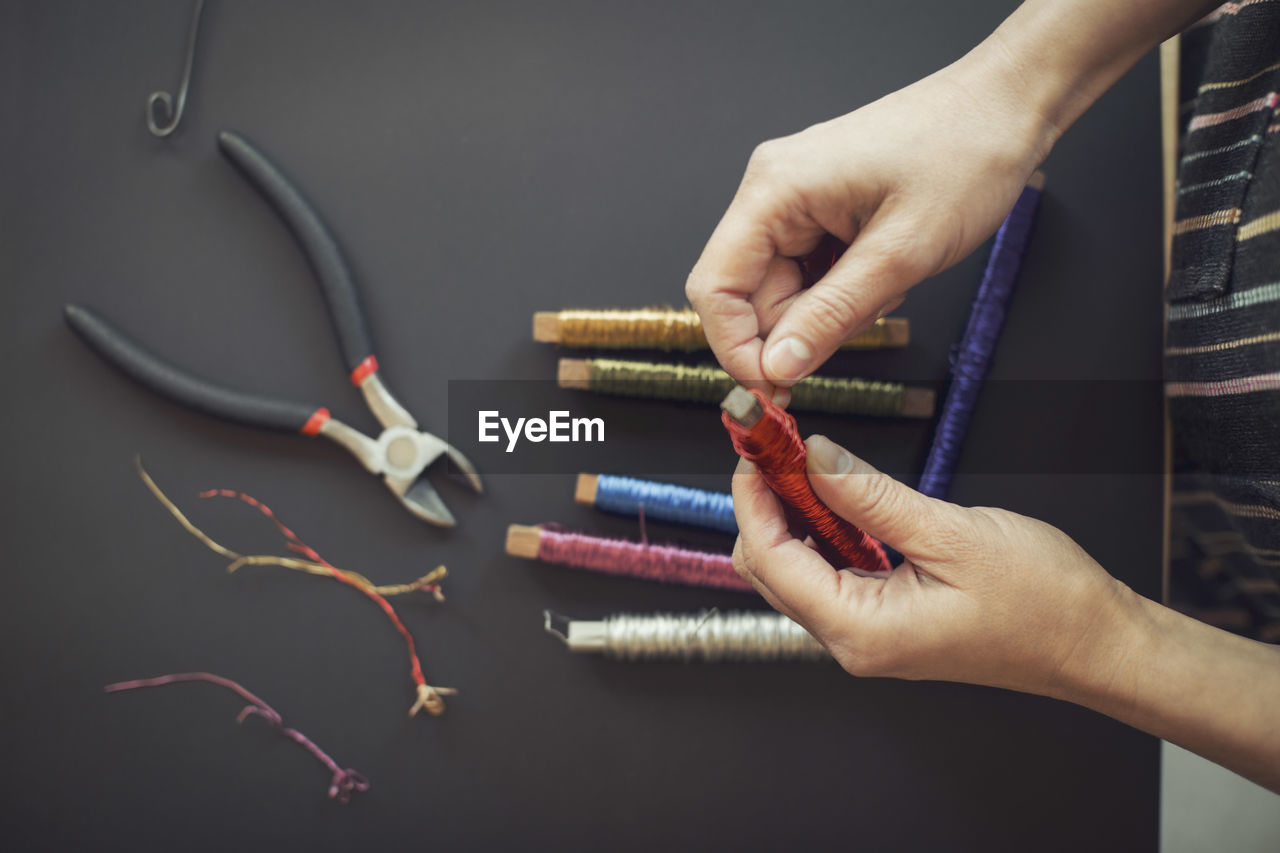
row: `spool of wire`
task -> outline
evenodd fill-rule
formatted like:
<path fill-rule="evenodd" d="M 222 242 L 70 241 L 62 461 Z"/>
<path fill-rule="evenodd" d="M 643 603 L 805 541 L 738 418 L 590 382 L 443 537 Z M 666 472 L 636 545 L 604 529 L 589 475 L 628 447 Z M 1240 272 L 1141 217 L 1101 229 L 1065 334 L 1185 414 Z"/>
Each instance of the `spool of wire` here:
<path fill-rule="evenodd" d="M 1037 172 L 1025 188 L 996 235 L 962 340 L 953 350 L 950 386 L 918 487 L 921 493 L 941 499 L 947 498 L 965 436 L 1002 330 L 1009 305 L 1034 224 L 1045 181 L 1043 173 Z"/>
<path fill-rule="evenodd" d="M 509 525 L 506 539 L 506 552 L 510 555 L 573 568 L 585 569 L 605 574 L 659 582 L 749 592 L 754 592 L 753 587 L 735 572 L 730 554 L 687 549 L 671 545 L 651 544 L 646 538 L 639 542 L 629 540 L 594 536 L 565 530 L 558 525 Z"/>
<path fill-rule="evenodd" d="M 533 340 L 574 348 L 627 349 L 653 349 L 669 351 L 695 351 L 709 349 L 708 344 L 699 316 L 690 308 L 597 309 L 578 309 L 535 313 L 533 321 Z M 909 324 L 905 318 L 881 318 L 869 328 L 844 344 L 842 348 L 859 350 L 906 346 L 909 342 Z"/>
<path fill-rule="evenodd" d="M 557 381 L 560 387 L 617 395 L 716 404 L 738 384 L 723 369 L 708 365 L 695 366 L 611 359 L 560 359 Z M 853 378 L 809 376 L 791 387 L 790 410 L 883 417 L 927 418 L 933 415 L 935 394 L 932 389 L 906 386 L 901 383 Z"/>
<path fill-rule="evenodd" d="M 622 661 L 745 662 L 820 661 L 830 659 L 828 652 L 816 639 L 796 623 L 778 613 L 768 612 L 730 612 L 705 611 L 692 614 L 617 614 L 598 621 L 575 621 L 548 610 L 544 612 L 544 628 L 563 641 L 572 652 L 599 654 Z"/>
<path fill-rule="evenodd" d="M 609 513 L 638 518 L 642 512 L 647 519 L 671 522 L 737 535 L 738 530 L 730 494 L 703 490 L 666 483 L 621 476 L 586 474 L 579 474 L 575 491 L 575 502 L 596 508 Z"/>
<path fill-rule="evenodd" d="M 754 465 L 768 486 L 795 515 L 795 523 L 802 526 L 813 538 L 819 552 L 836 567 L 850 566 L 867 571 L 887 571 L 891 568 L 881 544 L 850 522 L 838 516 L 817 497 L 807 477 L 806 468 L 807 449 L 799 436 L 795 420 L 791 415 L 774 404 L 760 391 L 737 387 L 727 395 L 722 405 L 722 421 L 729 433 L 736 452 Z"/>

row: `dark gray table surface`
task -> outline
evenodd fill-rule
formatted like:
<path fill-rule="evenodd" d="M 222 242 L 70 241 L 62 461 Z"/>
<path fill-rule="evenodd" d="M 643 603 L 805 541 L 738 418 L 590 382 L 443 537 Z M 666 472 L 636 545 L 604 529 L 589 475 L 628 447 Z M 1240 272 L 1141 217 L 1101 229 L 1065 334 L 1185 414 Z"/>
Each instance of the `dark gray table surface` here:
<path fill-rule="evenodd" d="M 176 86 L 190 5 L 170 2 L 8 2 L 0 4 L 0 246 L 5 402 L 4 574 L 0 597 L 0 844 L 8 849 L 715 849 L 1155 849 L 1158 781 L 1157 740 L 1069 704 L 971 686 L 852 679 L 833 666 L 639 666 L 571 656 L 540 627 L 544 606 L 585 618 L 621 611 L 762 608 L 756 598 L 611 579 L 504 557 L 505 525 L 551 521 L 613 535 L 634 535 L 636 524 L 573 505 L 571 463 L 538 474 L 488 455 L 484 497 L 441 484 L 461 523 L 453 532 L 426 528 L 335 447 L 204 419 L 149 394 L 106 367 L 62 325 L 63 302 L 91 304 L 190 370 L 248 389 L 318 400 L 363 429 L 374 425 L 345 376 L 309 268 L 276 217 L 215 151 L 215 132 L 232 127 L 254 139 L 297 180 L 334 228 L 358 277 L 387 381 L 425 424 L 474 451 L 474 411 L 458 411 L 483 380 L 547 380 L 559 353 L 529 340 L 533 310 L 681 303 L 684 278 L 731 195 L 753 145 L 864 104 L 953 60 L 996 25 L 1014 3 L 592 3 L 210 2 L 186 119 L 169 142 L 150 138 L 141 118 L 146 93 Z M 1007 507 L 1057 524 L 1140 593 L 1159 596 L 1159 180 L 1155 59 L 1148 58 L 1068 133 L 1048 162 L 1049 189 L 994 371 L 1000 382 L 978 410 L 954 500 Z M 243 506 L 195 499 L 200 488 L 239 488 L 264 500 L 334 563 L 392 583 L 446 562 L 448 602 L 402 601 L 431 682 L 459 687 L 443 718 L 404 718 L 412 698 L 401 642 L 375 608 L 341 585 L 266 567 L 233 574 L 173 523 L 136 479 L 134 453 L 203 527 L 240 551 L 278 551 L 273 531 Z M 724 489 L 733 457 L 712 409 L 569 395 L 529 382 L 518 406 L 558 404 L 607 420 L 609 440 L 591 464 Z M 840 357 L 836 371 L 942 381 L 986 251 L 919 287 L 900 311 L 914 326 L 908 351 Z M 328 775 L 308 756 L 251 719 L 237 729 L 235 697 L 204 685 L 104 696 L 109 681 L 201 668 L 238 679 L 374 785 L 345 808 L 324 798 Z M 828 433 L 909 480 L 921 468 L 931 425 L 808 416 L 801 427 Z M 650 537 L 728 547 L 724 538 L 652 525 Z M 1055 410 L 1019 401 L 1047 391 L 1097 401 Z"/>

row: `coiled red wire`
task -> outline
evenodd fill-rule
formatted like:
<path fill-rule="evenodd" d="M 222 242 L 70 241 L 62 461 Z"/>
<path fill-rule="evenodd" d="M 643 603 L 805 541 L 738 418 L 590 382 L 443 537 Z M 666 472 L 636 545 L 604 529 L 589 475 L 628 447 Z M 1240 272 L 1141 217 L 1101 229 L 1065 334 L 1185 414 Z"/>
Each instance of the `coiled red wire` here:
<path fill-rule="evenodd" d="M 806 473 L 807 449 L 799 435 L 795 419 L 761 392 L 753 389 L 752 393 L 763 408 L 763 416 L 750 428 L 740 425 L 726 413 L 722 413 L 722 421 L 729 433 L 735 450 L 741 457 L 755 464 L 764 480 L 787 508 L 789 519 L 812 537 L 820 553 L 837 568 L 852 567 L 867 571 L 888 571 L 891 567 L 881 544 L 853 524 L 839 517 L 816 497 Z"/>

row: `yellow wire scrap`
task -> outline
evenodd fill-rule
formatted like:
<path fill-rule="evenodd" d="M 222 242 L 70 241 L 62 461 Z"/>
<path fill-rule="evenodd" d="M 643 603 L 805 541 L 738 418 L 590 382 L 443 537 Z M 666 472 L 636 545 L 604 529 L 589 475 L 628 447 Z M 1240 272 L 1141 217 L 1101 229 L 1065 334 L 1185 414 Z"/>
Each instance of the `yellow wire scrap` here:
<path fill-rule="evenodd" d="M 400 595 L 433 587 L 447 576 L 447 568 L 442 565 L 415 581 L 407 584 L 377 585 L 361 574 L 347 570 L 338 569 L 308 560 L 270 555 L 243 555 L 215 541 L 192 523 L 158 486 L 145 470 L 139 458 L 134 461 L 141 479 L 151 492 L 188 533 L 197 539 L 210 550 L 232 561 L 227 568 L 227 572 L 233 572 L 245 565 L 271 565 L 320 576 L 331 576 L 338 572 L 364 589 L 384 597 Z M 443 599 L 438 589 L 433 593 L 439 599 Z"/>

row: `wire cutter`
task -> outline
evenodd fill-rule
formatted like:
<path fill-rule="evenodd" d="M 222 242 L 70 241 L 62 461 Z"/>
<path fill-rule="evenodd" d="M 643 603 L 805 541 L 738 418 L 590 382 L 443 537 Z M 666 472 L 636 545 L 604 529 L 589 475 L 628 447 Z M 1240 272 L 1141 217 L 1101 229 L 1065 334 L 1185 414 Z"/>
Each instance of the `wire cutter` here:
<path fill-rule="evenodd" d="M 323 293 L 350 376 L 384 430 L 374 439 L 333 418 L 327 408 L 252 394 L 223 387 L 180 370 L 152 354 L 89 309 L 74 305 L 65 306 L 66 322 L 100 356 L 153 391 L 203 413 L 251 426 L 327 437 L 350 451 L 369 472 L 379 477 L 411 513 L 437 526 L 453 526 L 456 521 L 424 474 L 425 469 L 444 455 L 456 465 L 476 492 L 482 492 L 482 484 L 472 464 L 457 449 L 436 436 L 420 430 L 416 421 L 387 389 L 378 376 L 378 365 L 351 275 L 339 247 L 320 217 L 299 191 L 265 155 L 239 134 L 225 131 L 218 135 L 218 148 L 276 210 L 303 248 Z"/>

